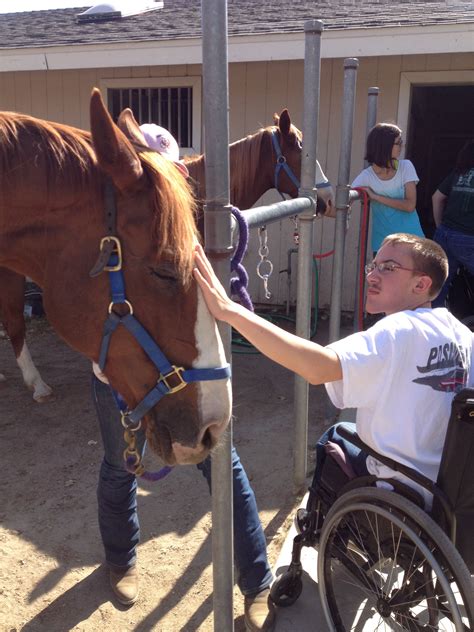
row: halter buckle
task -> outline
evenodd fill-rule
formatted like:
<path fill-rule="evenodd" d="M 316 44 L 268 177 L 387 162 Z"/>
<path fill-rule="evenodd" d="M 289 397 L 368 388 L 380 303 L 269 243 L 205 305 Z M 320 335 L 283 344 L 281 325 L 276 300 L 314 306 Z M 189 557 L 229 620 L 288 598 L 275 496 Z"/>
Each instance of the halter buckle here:
<path fill-rule="evenodd" d="M 101 240 L 99 249 L 102 251 L 103 248 L 106 243 L 112 242 L 114 246 L 110 254 L 117 254 L 117 263 L 114 265 L 106 265 L 104 268 L 105 271 L 114 272 L 121 270 L 122 266 L 122 252 L 120 240 L 117 237 L 110 235 L 102 238 Z"/>
<path fill-rule="evenodd" d="M 182 374 L 185 369 L 182 367 L 177 367 L 172 364 L 173 370 L 165 375 L 161 375 L 157 383 L 163 382 L 168 390 L 168 394 L 172 394 L 177 392 L 183 389 L 187 386 L 187 382 L 183 379 Z M 178 383 L 174 386 L 169 383 L 169 378 L 174 376 L 178 379 Z"/>

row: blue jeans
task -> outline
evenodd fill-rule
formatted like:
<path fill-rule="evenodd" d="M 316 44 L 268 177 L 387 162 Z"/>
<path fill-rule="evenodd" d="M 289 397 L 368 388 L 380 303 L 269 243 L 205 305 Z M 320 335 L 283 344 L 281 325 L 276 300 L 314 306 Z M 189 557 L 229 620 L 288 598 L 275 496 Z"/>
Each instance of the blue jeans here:
<path fill-rule="evenodd" d="M 474 236 L 440 225 L 436 230 L 433 238 L 445 251 L 448 257 L 449 269 L 448 277 L 439 295 L 432 303 L 433 307 L 443 307 L 451 284 L 461 264 L 474 276 Z"/>
<path fill-rule="evenodd" d="M 99 525 L 107 563 L 112 567 L 127 568 L 136 563 L 136 550 L 140 537 L 140 531 L 137 507 L 137 482 L 135 476 L 127 472 L 124 467 L 123 456 L 124 447 L 123 430 L 118 410 L 109 387 L 101 382 L 94 376 L 92 380 L 92 397 L 97 411 L 104 448 L 104 458 L 101 466 L 97 493 Z M 267 559 L 266 542 L 258 513 L 255 496 L 235 448 L 232 449 L 234 541 L 234 551 L 238 585 L 244 595 L 258 592 L 269 586 L 272 580 L 272 573 Z M 211 458 L 209 457 L 197 466 L 206 479 L 211 490 Z M 137 432 L 137 449 L 143 454 L 145 447 L 145 437 L 143 432 Z"/>
<path fill-rule="evenodd" d="M 321 436 L 316 445 L 316 466 L 313 478 L 313 486 L 315 487 L 320 483 L 323 467 L 327 456 L 324 445 L 329 441 L 339 445 L 345 453 L 354 471 L 357 476 L 364 476 L 369 474 L 366 464 L 368 454 L 357 447 L 342 437 L 338 432 L 338 428 L 345 427 L 351 431 L 356 431 L 356 424 L 351 422 L 339 422 L 331 427 Z"/>

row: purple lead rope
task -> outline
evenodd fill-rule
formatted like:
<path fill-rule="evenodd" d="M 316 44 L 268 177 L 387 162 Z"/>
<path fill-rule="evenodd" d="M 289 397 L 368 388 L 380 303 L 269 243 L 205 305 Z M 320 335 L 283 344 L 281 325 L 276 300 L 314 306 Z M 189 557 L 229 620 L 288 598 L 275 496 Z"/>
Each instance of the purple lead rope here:
<path fill-rule="evenodd" d="M 231 295 L 238 297 L 241 304 L 251 311 L 255 311 L 247 289 L 249 278 L 247 273 L 241 262 L 247 250 L 249 234 L 248 225 L 243 213 L 236 207 L 232 206 L 231 211 L 237 221 L 239 228 L 239 241 L 235 252 L 231 260 L 231 271 L 236 272 L 237 276 L 231 278 Z"/>

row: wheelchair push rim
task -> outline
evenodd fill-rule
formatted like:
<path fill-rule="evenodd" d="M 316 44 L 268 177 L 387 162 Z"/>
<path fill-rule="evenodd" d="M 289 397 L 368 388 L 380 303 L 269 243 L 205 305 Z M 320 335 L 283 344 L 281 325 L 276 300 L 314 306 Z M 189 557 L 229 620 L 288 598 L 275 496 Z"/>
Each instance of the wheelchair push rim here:
<path fill-rule="evenodd" d="M 321 603 L 330 630 L 341 632 L 369 630 L 405 630 L 416 632 L 435 630 L 441 632 L 467 632 L 474 629 L 474 597 L 470 574 L 461 557 L 447 536 L 427 513 L 396 493 L 376 488 L 364 488 L 350 491 L 337 500 L 328 512 L 321 533 L 318 558 L 318 578 Z"/>

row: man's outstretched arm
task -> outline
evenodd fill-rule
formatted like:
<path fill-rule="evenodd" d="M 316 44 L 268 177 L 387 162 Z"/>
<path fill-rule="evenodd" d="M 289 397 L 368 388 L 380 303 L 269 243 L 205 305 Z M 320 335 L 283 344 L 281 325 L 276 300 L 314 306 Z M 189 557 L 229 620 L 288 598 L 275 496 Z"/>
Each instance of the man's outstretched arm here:
<path fill-rule="evenodd" d="M 194 275 L 201 288 L 209 309 L 214 317 L 227 323 L 236 329 L 260 351 L 269 358 L 299 375 L 312 384 L 319 384 L 342 379 L 342 371 L 339 359 L 335 352 L 313 342 L 303 339 L 284 330 L 262 318 L 231 300 L 228 296 L 214 271 L 201 246 L 196 246 Z"/>

